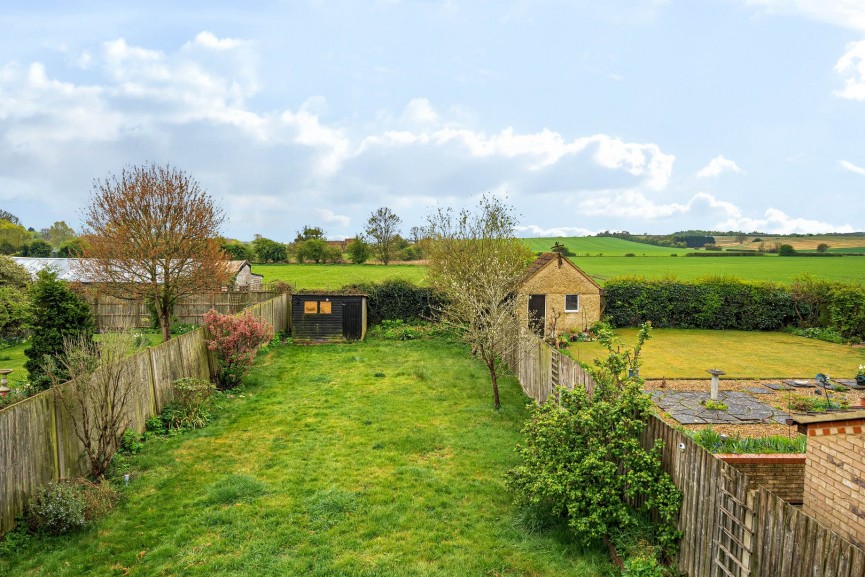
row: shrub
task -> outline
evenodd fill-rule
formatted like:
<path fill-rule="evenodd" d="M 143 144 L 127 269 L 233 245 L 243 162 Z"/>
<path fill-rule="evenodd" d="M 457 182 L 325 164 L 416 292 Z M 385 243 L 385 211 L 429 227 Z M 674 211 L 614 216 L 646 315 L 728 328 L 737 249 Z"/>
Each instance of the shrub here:
<path fill-rule="evenodd" d="M 362 264 L 369 260 L 371 254 L 371 250 L 368 244 L 360 238 L 356 238 L 348 244 L 346 250 L 351 262 L 355 264 Z"/>
<path fill-rule="evenodd" d="M 253 316 L 247 312 L 239 315 L 223 315 L 212 309 L 204 315 L 204 322 L 209 334 L 207 341 L 208 350 L 214 352 L 219 366 L 218 384 L 223 389 L 238 387 L 248 372 L 259 348 L 273 339 L 273 328 L 264 321 Z"/>
<path fill-rule="evenodd" d="M 672 555 L 677 548 L 680 534 L 676 528 L 681 496 L 661 467 L 662 442 L 657 441 L 649 451 L 641 447 L 640 437 L 651 411 L 652 401 L 640 391 L 641 379 L 623 376 L 628 368 L 633 372 L 640 366 L 639 354 L 644 342 L 648 337 L 648 326 L 642 327 L 636 347 L 619 352 L 620 343 L 607 326 L 600 326 L 599 339 L 609 351 L 608 357 L 591 369 L 597 385 L 590 397 L 581 386 L 572 390 L 557 388 L 558 401 L 534 407 L 531 418 L 524 428 L 525 444 L 517 449 L 523 463 L 508 474 L 508 486 L 517 493 L 517 501 L 523 505 L 544 506 L 554 515 L 567 515 L 569 526 L 583 544 L 602 539 L 611 547 L 610 537 L 639 524 L 640 518 L 654 510 L 659 520 L 652 533 L 664 555 Z"/>
<path fill-rule="evenodd" d="M 67 481 L 53 482 L 39 487 L 26 505 L 25 516 L 28 527 L 31 531 L 53 535 L 62 535 L 83 529 L 90 523 L 100 518 L 118 502 L 118 495 L 108 483 L 95 484 L 79 479 Z"/>
<path fill-rule="evenodd" d="M 173 381 L 174 400 L 163 409 L 163 420 L 168 430 L 174 430 L 202 428 L 209 422 L 211 415 L 209 411 L 210 401 L 215 388 L 213 384 L 205 380 L 189 377 Z"/>
<path fill-rule="evenodd" d="M 797 252 L 791 245 L 787 244 L 781 244 L 778 249 L 778 256 L 796 256 Z"/>
<path fill-rule="evenodd" d="M 86 526 L 86 505 L 81 487 L 77 484 L 62 482 L 57 483 L 53 482 L 38 488 L 27 504 L 26 517 L 29 529 L 34 532 L 42 532 L 52 535 L 60 535 L 80 530 Z"/>
<path fill-rule="evenodd" d="M 709 399 L 703 403 L 704 407 L 709 410 L 726 411 L 730 407 L 726 403 Z"/>
<path fill-rule="evenodd" d="M 46 389 L 51 383 L 43 368 L 45 356 L 58 357 L 64 349 L 64 339 L 79 336 L 87 341 L 91 340 L 94 329 L 93 316 L 89 305 L 80 297 L 68 288 L 65 282 L 57 279 L 57 274 L 49 269 L 38 272 L 37 279 L 31 287 L 32 319 L 31 317 L 32 335 L 29 348 L 24 351 L 28 359 L 24 365 L 28 371 L 31 384 L 37 389 Z M 60 379 L 64 377 L 61 370 Z"/>

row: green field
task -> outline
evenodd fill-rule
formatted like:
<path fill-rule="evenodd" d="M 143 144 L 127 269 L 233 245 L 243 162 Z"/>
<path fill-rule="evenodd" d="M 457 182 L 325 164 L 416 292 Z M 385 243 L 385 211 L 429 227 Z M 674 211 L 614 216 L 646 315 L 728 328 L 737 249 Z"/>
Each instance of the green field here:
<path fill-rule="evenodd" d="M 830 258 L 760 257 L 650 257 L 578 256 L 569 258 L 579 267 L 601 284 L 608 279 L 617 276 L 636 275 L 648 278 L 675 278 L 685 280 L 708 276 L 733 276 L 748 280 L 772 281 L 787 284 L 797 275 L 807 273 L 826 280 L 857 283 L 865 279 L 865 258 L 851 257 Z M 422 284 L 427 270 L 423 265 L 370 265 L 258 264 L 253 266 L 253 271 L 264 276 L 264 281 L 281 280 L 289 282 L 299 289 L 336 289 L 348 284 L 363 282 L 379 282 L 393 278 L 399 278 Z"/>
<path fill-rule="evenodd" d="M 319 264 L 254 264 L 253 273 L 264 275 L 264 283 L 276 280 L 288 282 L 298 289 L 336 289 L 349 284 L 372 282 L 379 282 L 392 279 L 404 279 L 419 284 L 423 283 L 427 267 L 416 265 L 389 265 L 367 264 L 361 265 L 345 264 L 341 265 Z"/>
<path fill-rule="evenodd" d="M 648 278 L 674 278 L 686 280 L 707 276 L 733 276 L 748 280 L 771 281 L 789 285 L 794 276 L 806 273 L 822 279 L 852 283 L 862 282 L 865 277 L 865 258 L 853 257 L 826 258 L 788 257 L 767 256 L 763 257 L 681 257 L 572 257 L 571 261 L 602 284 L 606 280 L 615 276 L 632 275 L 644 276 Z"/>
<path fill-rule="evenodd" d="M 608 256 L 623 256 L 628 253 L 643 256 L 669 256 L 674 253 L 682 255 L 694 249 L 681 249 L 656 246 L 613 237 L 550 237 L 548 238 L 526 238 L 520 239 L 528 244 L 531 251 L 537 253 L 550 251 L 555 242 L 565 245 L 569 252 L 579 256 L 595 256 L 599 255 Z"/>
<path fill-rule="evenodd" d="M 725 378 L 812 378 L 819 372 L 833 377 L 853 379 L 860 364 L 865 364 L 865 349 L 835 344 L 778 332 L 718 331 L 704 330 L 654 329 L 650 340 L 644 345 L 643 354 L 644 363 L 640 374 L 645 378 L 692 378 L 709 379 L 706 369 L 719 368 L 727 372 Z M 598 342 L 571 343 L 567 351 L 573 358 L 587 362 L 606 353 Z M 616 329 L 616 334 L 620 336 L 626 345 L 632 346 L 636 341 L 637 329 Z"/>
<path fill-rule="evenodd" d="M 605 549 L 590 551 L 577 547 L 560 525 L 545 529 L 527 523 L 504 484 L 505 472 L 518 463 L 514 447 L 522 438 L 520 431 L 527 416 L 525 397 L 513 377 L 501 381 L 503 410 L 494 411 L 486 369 L 462 345 L 440 340 L 388 341 L 373 339 L 361 343 L 310 347 L 284 346 L 261 357 L 244 393 L 227 402 L 220 418 L 202 431 L 172 438 L 151 440 L 131 462 L 131 481 L 121 506 L 86 533 L 61 538 L 31 537 L 0 553 L 0 574 L 20 577 L 89 575 L 338 576 L 595 576 L 614 574 Z"/>

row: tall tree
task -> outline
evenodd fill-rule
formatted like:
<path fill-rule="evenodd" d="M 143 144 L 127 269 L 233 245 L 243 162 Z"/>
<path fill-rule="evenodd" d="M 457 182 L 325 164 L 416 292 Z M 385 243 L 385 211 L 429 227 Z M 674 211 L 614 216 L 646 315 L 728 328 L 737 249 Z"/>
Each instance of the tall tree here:
<path fill-rule="evenodd" d="M 65 221 L 56 221 L 48 228 L 40 230 L 41 239 L 51 244 L 53 248 L 58 248 L 62 245 L 76 238 L 76 234 L 74 230 L 65 223 Z"/>
<path fill-rule="evenodd" d="M 397 251 L 395 239 L 399 232 L 399 226 L 402 220 L 387 207 L 381 207 L 371 214 L 365 229 L 366 236 L 370 238 L 373 250 L 383 264 L 387 265 L 390 262 Z"/>
<path fill-rule="evenodd" d="M 500 409 L 498 382 L 502 356 L 518 346 L 522 330 L 516 315 L 515 296 L 519 281 L 532 257 L 528 247 L 514 236 L 516 220 L 511 208 L 495 197 L 485 196 L 481 200 L 475 213 L 464 209 L 457 215 L 450 209 L 439 209 L 428 217 L 428 278 L 431 285 L 445 297 L 446 304 L 438 310 L 442 321 L 458 329 L 475 354 L 483 360 L 489 372 L 495 409 Z"/>
<path fill-rule="evenodd" d="M 187 295 L 216 290 L 230 281 L 230 273 L 225 265 L 226 256 L 220 249 L 219 229 L 224 219 L 223 212 L 191 176 L 169 165 L 147 165 L 125 167 L 120 174 L 95 181 L 89 205 L 85 213 L 85 231 L 90 245 L 84 247 L 84 265 L 89 273 L 113 294 L 122 298 L 146 299 L 154 304 L 164 340 L 169 340 L 172 308 L 177 298 Z"/>
<path fill-rule="evenodd" d="M 256 238 L 251 243 L 258 261 L 262 263 L 273 262 L 279 262 L 287 260 L 287 253 L 285 245 L 256 234 Z"/>
<path fill-rule="evenodd" d="M 325 240 L 325 231 L 319 227 L 313 227 L 308 225 L 304 225 L 303 229 L 297 232 L 295 242 L 305 241 L 315 239 Z"/>
<path fill-rule="evenodd" d="M 16 339 L 22 337 L 26 332 L 30 312 L 29 307 L 29 300 L 27 294 L 31 281 L 30 276 L 26 269 L 8 257 L 0 255 L 0 342 L 6 339 Z"/>
<path fill-rule="evenodd" d="M 11 223 L 16 225 L 20 225 L 20 220 L 16 216 L 9 212 L 4 210 L 0 209 L 0 220 L 5 220 Z"/>

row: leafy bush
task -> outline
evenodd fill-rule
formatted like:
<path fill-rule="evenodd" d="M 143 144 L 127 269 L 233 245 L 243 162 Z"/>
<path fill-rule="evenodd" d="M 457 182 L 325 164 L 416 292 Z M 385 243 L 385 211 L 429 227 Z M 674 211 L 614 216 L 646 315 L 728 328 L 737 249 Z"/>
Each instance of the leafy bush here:
<path fill-rule="evenodd" d="M 264 321 L 253 316 L 247 312 L 239 315 L 223 315 L 212 309 L 204 315 L 204 322 L 208 332 L 207 343 L 208 350 L 213 351 L 220 366 L 218 380 L 220 388 L 227 389 L 239 386 L 252 365 L 259 348 L 273 338 L 273 328 Z"/>
<path fill-rule="evenodd" d="M 123 434 L 119 443 L 118 452 L 125 455 L 133 455 L 139 453 L 143 447 L 143 444 L 141 440 L 141 435 L 133 429 L 126 429 Z"/>
<path fill-rule="evenodd" d="M 849 341 L 832 328 L 811 327 L 802 329 L 791 328 L 787 331 L 794 335 L 839 344 L 843 344 Z"/>
<path fill-rule="evenodd" d="M 163 409 L 162 418 L 167 430 L 174 430 L 202 428 L 212 419 L 209 411 L 212 394 L 215 388 L 213 384 L 205 380 L 189 377 L 173 381 L 174 400 Z"/>
<path fill-rule="evenodd" d="M 356 238 L 347 245 L 346 250 L 347 253 L 351 262 L 355 264 L 364 264 L 371 256 L 371 250 L 368 244 L 360 238 Z"/>
<path fill-rule="evenodd" d="M 32 532 L 39 532 L 51 535 L 62 535 L 80 530 L 102 516 L 116 504 L 118 496 L 108 483 L 95 484 L 82 480 L 70 480 L 50 483 L 39 487 L 26 505 L 25 516 L 28 527 Z"/>
<path fill-rule="evenodd" d="M 29 301 L 27 292 L 30 285 L 30 276 L 24 268 L 8 257 L 0 255 L 0 336 L 0 340 L 9 340 L 22 338 L 26 334 L 29 315 Z"/>
<path fill-rule="evenodd" d="M 791 245 L 787 244 L 781 244 L 778 250 L 779 256 L 796 256 L 797 252 Z"/>
<path fill-rule="evenodd" d="M 729 408 L 727 404 L 720 401 L 716 401 L 709 399 L 704 402 L 703 404 L 706 409 L 711 410 L 725 411 Z"/>
<path fill-rule="evenodd" d="M 559 402 L 550 402 L 534 407 L 531 418 L 524 428 L 525 444 L 517 449 L 523 463 L 509 473 L 508 483 L 521 505 L 544 506 L 554 515 L 566 515 L 569 525 L 580 541 L 587 543 L 602 539 L 609 544 L 610 536 L 639 524 L 640 518 L 651 510 L 657 513 L 659 521 L 652 532 L 662 552 L 669 557 L 677 548 L 680 534 L 676 528 L 681 496 L 661 467 L 662 442 L 656 441 L 650 450 L 642 448 L 640 438 L 651 410 L 651 400 L 640 391 L 641 379 L 623 377 L 627 369 L 634 371 L 640 366 L 639 355 L 644 341 L 648 338 L 648 326 L 643 326 L 636 347 L 619 352 L 620 343 L 608 327 L 601 327 L 598 339 L 608 348 L 609 356 L 596 364 L 592 371 L 597 384 L 591 396 L 580 386 L 571 391 L 561 388 L 556 391 Z M 640 503 L 635 509 L 628 503 Z"/>

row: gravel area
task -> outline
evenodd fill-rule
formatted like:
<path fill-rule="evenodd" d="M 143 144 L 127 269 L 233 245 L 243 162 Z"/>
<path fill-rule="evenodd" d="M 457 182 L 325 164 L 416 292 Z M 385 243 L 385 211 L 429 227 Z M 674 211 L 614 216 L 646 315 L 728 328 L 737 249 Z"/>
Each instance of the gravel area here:
<path fill-rule="evenodd" d="M 757 400 L 783 411 L 787 411 L 787 401 L 794 395 L 813 395 L 813 389 L 799 389 L 788 391 L 773 391 L 764 385 L 781 383 L 780 379 L 762 380 L 735 380 L 721 379 L 719 383 L 719 391 L 735 391 L 749 394 Z M 722 434 L 752 438 L 772 435 L 797 436 L 796 427 L 775 423 L 763 424 L 712 424 L 712 428 Z M 683 391 L 708 392 L 710 388 L 710 378 L 704 379 L 670 379 L 646 380 L 642 388 L 649 391 Z M 852 405 L 858 405 L 861 399 L 865 399 L 865 391 L 851 390 L 846 392 L 831 392 L 833 399 L 845 399 Z M 669 424 L 691 430 L 700 430 L 708 425 L 683 425 L 659 409 L 659 416 Z M 757 394 L 748 389 L 766 390 L 766 392 Z"/>

